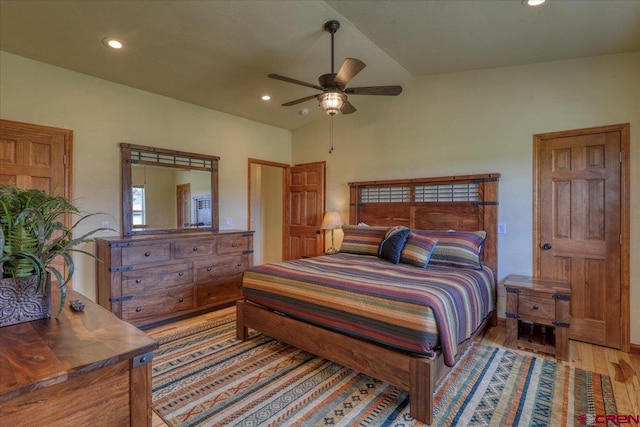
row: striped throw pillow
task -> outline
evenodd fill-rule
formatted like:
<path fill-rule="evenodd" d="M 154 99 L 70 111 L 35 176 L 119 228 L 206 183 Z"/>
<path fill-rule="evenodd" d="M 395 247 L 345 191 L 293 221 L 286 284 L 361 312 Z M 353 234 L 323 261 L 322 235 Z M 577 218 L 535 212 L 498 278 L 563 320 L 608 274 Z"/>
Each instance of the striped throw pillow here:
<path fill-rule="evenodd" d="M 340 252 L 364 255 L 377 255 L 380 244 L 384 237 L 388 227 L 361 226 L 345 225 L 343 227 L 344 236 Z"/>
<path fill-rule="evenodd" d="M 408 237 L 403 249 L 401 253 L 400 262 L 413 265 L 424 268 L 428 265 L 433 252 L 438 244 L 438 240 L 411 232 Z"/>
<path fill-rule="evenodd" d="M 441 265 L 465 268 L 482 269 L 481 257 L 482 247 L 486 237 L 486 231 L 480 231 L 469 232 L 463 231 L 443 231 L 421 230 L 414 230 L 415 233 L 434 239 L 438 239 L 438 244 L 432 255 L 430 263 L 434 265 Z"/>

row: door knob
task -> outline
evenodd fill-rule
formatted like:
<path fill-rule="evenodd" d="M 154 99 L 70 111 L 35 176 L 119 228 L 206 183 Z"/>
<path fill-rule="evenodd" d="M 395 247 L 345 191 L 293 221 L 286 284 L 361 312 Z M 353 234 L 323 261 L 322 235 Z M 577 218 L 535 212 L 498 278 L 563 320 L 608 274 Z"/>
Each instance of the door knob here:
<path fill-rule="evenodd" d="M 552 245 L 549 243 L 545 243 L 544 245 L 543 243 L 542 249 L 544 250 L 548 250 L 552 249 Z"/>

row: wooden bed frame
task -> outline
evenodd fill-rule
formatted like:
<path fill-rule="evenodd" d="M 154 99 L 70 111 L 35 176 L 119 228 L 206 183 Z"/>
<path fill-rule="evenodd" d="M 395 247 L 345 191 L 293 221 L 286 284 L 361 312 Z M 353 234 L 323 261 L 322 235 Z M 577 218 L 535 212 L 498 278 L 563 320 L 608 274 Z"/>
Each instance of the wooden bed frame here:
<path fill-rule="evenodd" d="M 363 222 L 369 225 L 403 225 L 416 229 L 422 229 L 470 231 L 485 230 L 487 235 L 483 250 L 484 263 L 497 272 L 497 219 L 499 174 L 485 174 L 402 180 L 357 182 L 350 183 L 350 224 L 357 224 Z M 237 338 L 243 341 L 247 339 L 249 328 L 317 355 L 394 385 L 410 393 L 410 415 L 415 419 L 430 425 L 433 420 L 433 394 L 436 387 L 451 368 L 445 365 L 441 354 L 434 358 L 404 352 L 352 337 L 282 315 L 246 300 L 239 300 L 237 304 Z M 482 325 L 472 338 L 458 346 L 458 355 L 463 354 L 467 346 L 482 333 L 488 323 L 497 324 L 495 311 Z"/>

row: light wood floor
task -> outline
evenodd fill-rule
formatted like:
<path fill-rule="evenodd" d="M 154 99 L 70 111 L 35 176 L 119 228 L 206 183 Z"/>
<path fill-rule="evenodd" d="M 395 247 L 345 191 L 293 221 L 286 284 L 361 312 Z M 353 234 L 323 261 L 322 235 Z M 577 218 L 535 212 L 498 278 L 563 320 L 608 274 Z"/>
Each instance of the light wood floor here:
<path fill-rule="evenodd" d="M 574 367 L 608 375 L 612 379 L 618 414 L 640 416 L 640 355 L 631 354 L 612 349 L 575 341 L 570 341 L 570 359 L 568 363 Z M 171 334 L 223 316 L 235 312 L 235 307 L 225 309 L 169 324 L 145 331 L 150 335 L 157 339 L 165 335 Z M 482 343 L 498 346 L 503 345 L 505 337 L 505 328 L 500 326 L 489 329 L 482 339 Z M 153 413 L 152 427 L 166 427 L 167 425 L 161 418 Z"/>

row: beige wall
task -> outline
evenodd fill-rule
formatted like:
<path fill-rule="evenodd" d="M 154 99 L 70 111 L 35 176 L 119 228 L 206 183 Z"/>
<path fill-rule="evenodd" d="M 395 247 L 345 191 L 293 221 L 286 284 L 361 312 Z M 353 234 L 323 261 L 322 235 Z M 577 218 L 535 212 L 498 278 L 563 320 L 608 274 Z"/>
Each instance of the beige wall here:
<path fill-rule="evenodd" d="M 73 183 L 74 201 L 81 210 L 106 213 L 111 216 L 93 218 L 93 223 L 87 223 L 85 229 L 100 227 L 101 221 L 109 221 L 114 229 L 120 229 L 120 155 L 118 143 L 124 142 L 220 156 L 220 219 L 232 218 L 236 228 L 245 228 L 247 223 L 247 158 L 251 157 L 288 164 L 291 159 L 291 132 L 234 116 L 214 111 L 30 60 L 0 51 L 0 118 L 74 130 L 73 161 Z M 74 288 L 95 300 L 95 261 L 77 256 Z"/>
<path fill-rule="evenodd" d="M 532 135 L 539 133 L 631 122 L 631 343 L 640 343 L 640 53 L 626 54 L 421 77 L 406 85 L 402 94 L 396 98 L 351 96 L 351 100 L 359 110 L 354 114 L 334 118 L 334 153 L 328 154 L 328 118 L 293 132 L 293 159 L 295 164 L 323 160 L 327 161 L 327 210 L 339 210 L 344 219 L 348 219 L 348 182 L 353 181 L 496 172 L 501 172 L 499 222 L 507 224 L 507 233 L 499 236 L 499 279 L 503 280 L 508 274 L 532 274 Z M 504 312 L 504 301 L 501 297 L 501 307 Z"/>

